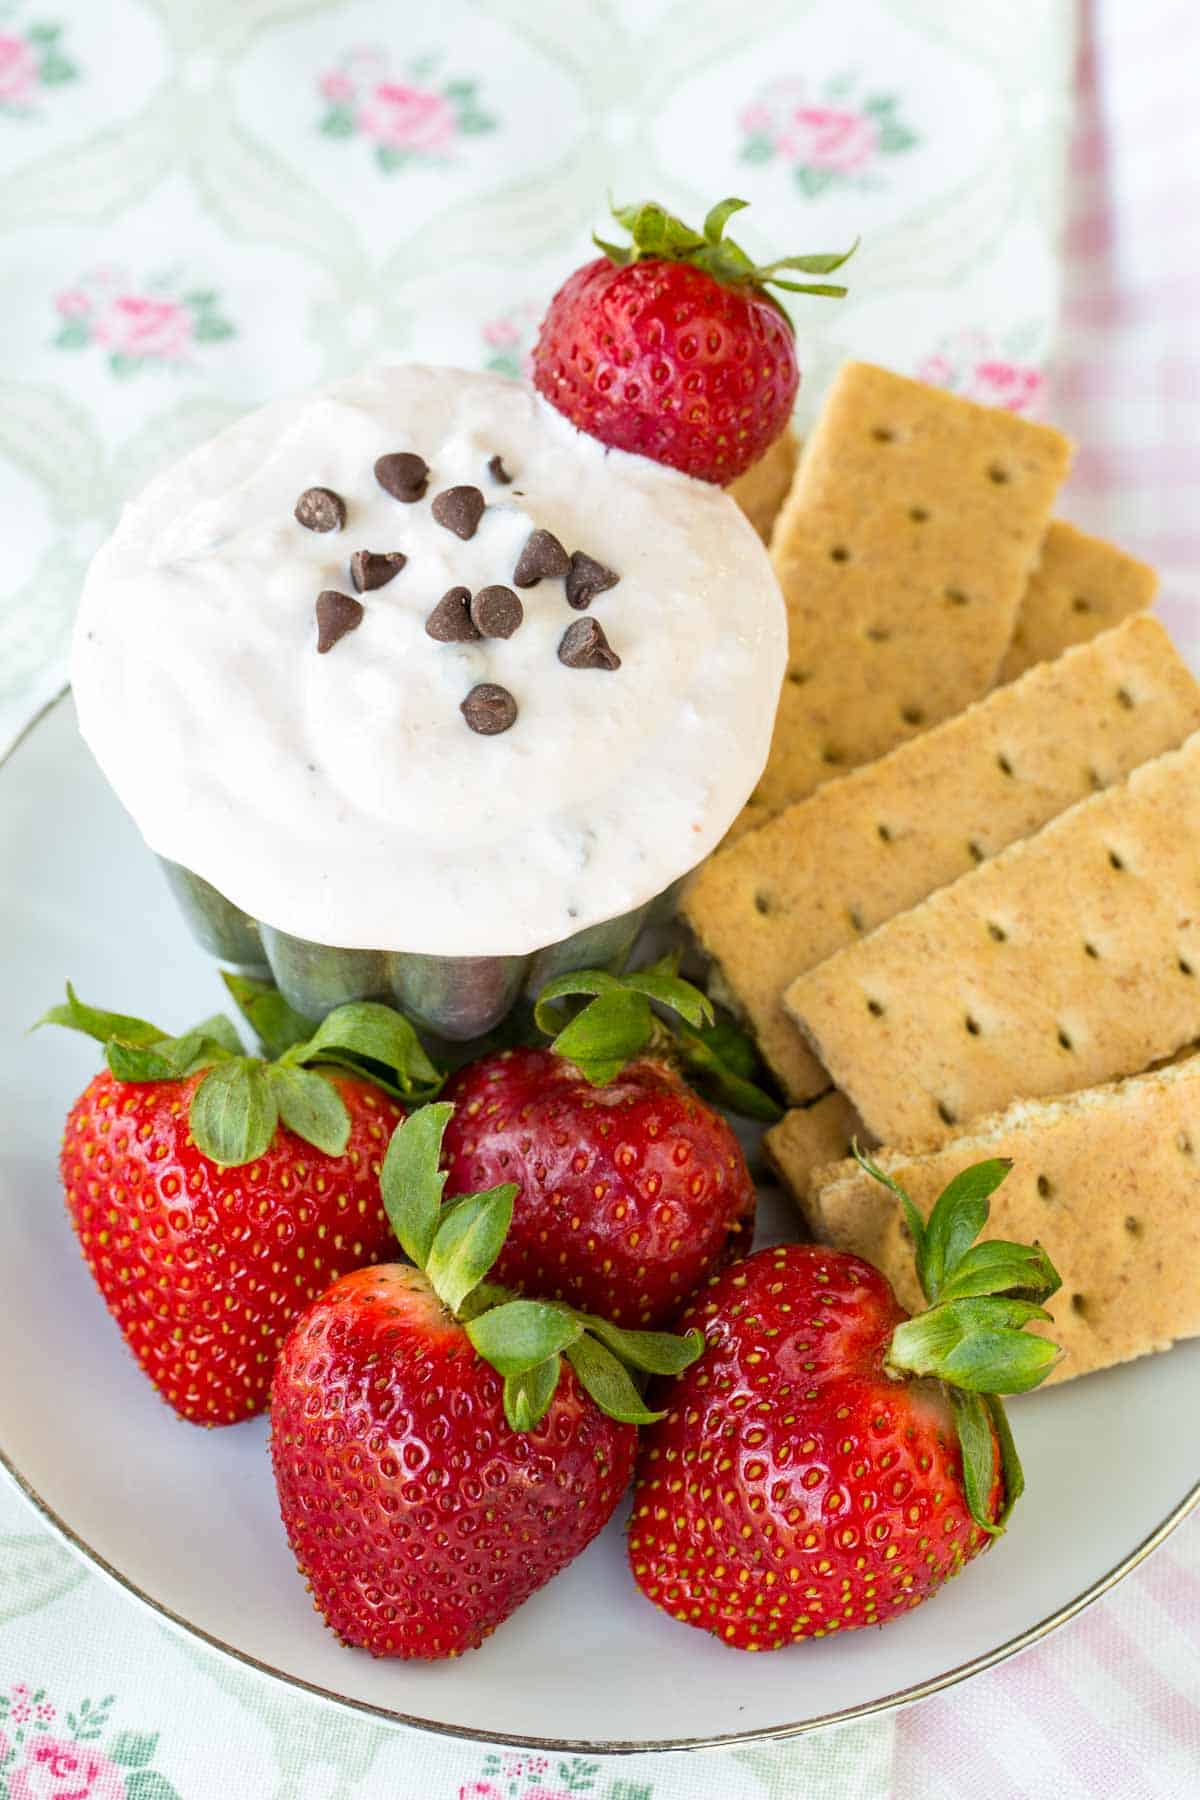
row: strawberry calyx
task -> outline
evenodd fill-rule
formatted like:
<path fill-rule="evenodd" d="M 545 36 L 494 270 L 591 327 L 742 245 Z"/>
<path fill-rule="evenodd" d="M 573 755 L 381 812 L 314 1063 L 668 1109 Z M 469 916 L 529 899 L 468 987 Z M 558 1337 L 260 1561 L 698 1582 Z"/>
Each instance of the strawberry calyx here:
<path fill-rule="evenodd" d="M 527 1299 L 485 1279 L 499 1255 L 511 1224 L 517 1185 L 509 1182 L 483 1192 L 442 1199 L 447 1173 L 440 1168 L 443 1136 L 454 1109 L 451 1103 L 437 1102 L 421 1107 L 394 1130 L 379 1177 L 384 1207 L 404 1253 L 425 1275 L 443 1306 L 462 1324 L 476 1352 L 502 1376 L 504 1413 L 513 1431 L 530 1431 L 547 1412 L 558 1386 L 565 1354 L 579 1381 L 601 1410 L 618 1421 L 640 1426 L 664 1416 L 647 1408 L 630 1370 L 643 1374 L 678 1374 L 703 1352 L 703 1335 L 626 1330 L 557 1301 Z"/>
<path fill-rule="evenodd" d="M 848 291 L 844 286 L 791 280 L 791 272 L 822 275 L 833 273 L 854 254 L 858 240 L 846 252 L 785 257 L 766 264 L 757 264 L 738 244 L 725 236 L 725 227 L 731 215 L 748 207 L 748 201 L 732 197 L 719 201 L 708 213 L 699 233 L 653 200 L 610 209 L 614 218 L 627 229 L 633 242 L 629 246 L 614 245 L 594 234 L 593 242 L 616 266 L 623 267 L 638 261 L 653 259 L 685 263 L 702 270 L 725 287 L 766 289 L 772 287 L 792 292 L 840 298 Z"/>
<path fill-rule="evenodd" d="M 646 968 L 617 974 L 598 969 L 569 972 L 544 985 L 534 1006 L 534 1023 L 556 1054 L 573 1063 L 592 1085 L 602 1086 L 614 1081 L 628 1062 L 640 1056 L 654 1056 L 685 1068 L 693 1082 L 721 1104 L 748 1117 L 773 1122 L 782 1117 L 782 1107 L 753 1079 L 759 1063 L 752 1040 L 728 1019 L 718 1020 L 712 1002 L 700 989 L 678 975 L 680 956 L 675 950 Z M 586 1004 L 569 1016 L 562 1003 L 588 996 Z M 675 1015 L 669 1024 L 662 1016 L 663 1010 Z"/>
<path fill-rule="evenodd" d="M 80 1000 L 69 982 L 66 1003 L 50 1008 L 36 1024 L 59 1024 L 102 1042 L 108 1069 L 119 1081 L 139 1083 L 180 1082 L 202 1073 L 190 1099 L 188 1121 L 192 1137 L 201 1153 L 221 1167 L 240 1167 L 266 1154 L 279 1123 L 325 1154 L 338 1157 L 346 1150 L 351 1128 L 349 1112 L 332 1079 L 337 1068 L 366 1080 L 401 1101 L 421 1103 L 439 1093 L 445 1077 L 428 1056 L 409 1020 L 392 1008 L 375 1002 L 354 1002 L 335 1009 L 316 1027 L 294 1010 L 270 983 L 222 972 L 226 986 L 258 1038 L 265 1055 L 249 1055 L 233 1022 L 224 1014 L 213 1015 L 180 1036 L 172 1036 L 148 1021 L 91 1007 Z"/>
<path fill-rule="evenodd" d="M 914 1249 L 917 1274 L 928 1307 L 895 1327 L 885 1361 L 886 1372 L 896 1378 L 933 1377 L 945 1385 L 952 1405 L 962 1453 L 964 1488 L 973 1520 L 990 1535 L 1000 1535 L 1025 1484 L 1001 1395 L 1030 1391 L 1046 1379 L 1060 1356 L 1060 1348 L 1045 1338 L 1027 1333 L 1025 1326 L 1052 1317 L 1041 1304 L 1061 1287 L 1061 1278 L 1042 1247 L 997 1240 L 975 1241 L 989 1219 L 990 1197 L 1012 1169 L 1011 1159 L 989 1159 L 962 1169 L 942 1191 L 926 1220 L 901 1184 L 854 1146 L 852 1152 L 864 1171 L 888 1188 L 901 1202 Z M 1000 1516 L 991 1518 L 989 1500 L 993 1483 L 993 1432 L 1000 1451 L 1004 1495 Z"/>

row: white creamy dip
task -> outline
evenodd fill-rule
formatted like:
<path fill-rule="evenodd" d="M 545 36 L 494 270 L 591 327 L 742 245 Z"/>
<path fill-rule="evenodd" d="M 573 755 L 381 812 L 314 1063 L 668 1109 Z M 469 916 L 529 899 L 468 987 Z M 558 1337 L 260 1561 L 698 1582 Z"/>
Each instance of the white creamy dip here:
<path fill-rule="evenodd" d="M 766 759 L 786 654 L 786 613 L 767 558 L 754 532 L 724 492 L 580 434 L 526 386 L 501 377 L 421 366 L 389 366 L 250 414 L 157 478 L 128 507 L 85 582 L 71 672 L 84 739 L 153 850 L 196 871 L 251 916 L 298 936 L 333 945 L 454 955 L 525 953 L 645 903 L 716 845 L 750 793 Z M 561 578 L 521 591 L 525 620 L 511 638 L 440 644 L 425 634 L 425 619 L 448 588 L 509 585 L 525 539 L 540 526 L 620 575 L 582 614 L 568 606 Z M 362 595 L 363 622 L 319 656 L 313 605 L 323 588 L 354 595 L 348 560 L 355 549 L 404 552 L 408 564 L 386 585 Z M 565 628 L 583 616 L 597 619 L 622 663 L 617 671 L 565 668 L 556 655 Z M 477 735 L 459 710 L 470 688 L 499 682 L 520 708 L 515 726 L 498 736 Z M 431 469 L 425 498 L 409 505 L 384 492 L 372 470 L 377 457 L 391 451 L 417 452 Z M 477 485 L 488 507 L 468 542 L 434 521 L 432 499 L 452 484 Z M 345 528 L 327 534 L 303 528 L 292 512 L 308 486 L 331 488 L 345 502 Z M 503 487 L 486 468 L 497 453 L 513 479 Z"/>

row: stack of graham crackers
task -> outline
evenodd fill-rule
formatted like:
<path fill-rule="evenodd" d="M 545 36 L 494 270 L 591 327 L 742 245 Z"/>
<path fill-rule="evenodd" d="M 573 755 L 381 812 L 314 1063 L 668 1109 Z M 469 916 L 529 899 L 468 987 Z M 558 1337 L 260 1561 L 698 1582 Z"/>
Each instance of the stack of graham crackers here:
<path fill-rule="evenodd" d="M 743 1018 L 792 1106 L 766 1144 L 812 1235 L 869 1257 L 916 1303 L 910 1251 L 893 1198 L 845 1156 L 856 1136 L 927 1212 L 951 1173 L 980 1157 L 1011 1156 L 1015 1169 L 993 1199 L 989 1235 L 1044 1243 L 1063 1276 L 1051 1332 L 1069 1352 L 1051 1379 L 1064 1379 L 1200 1334 L 1200 1056 L 1185 1055 L 1200 1039 L 1200 689 L 1148 608 L 1156 578 L 1142 563 L 1050 516 L 1070 451 L 1058 432 L 859 363 L 844 367 L 800 461 L 786 440 L 735 492 L 769 545 L 790 614 L 791 653 L 771 759 L 745 818 L 685 895 L 683 914 L 712 965 L 714 990 Z"/>

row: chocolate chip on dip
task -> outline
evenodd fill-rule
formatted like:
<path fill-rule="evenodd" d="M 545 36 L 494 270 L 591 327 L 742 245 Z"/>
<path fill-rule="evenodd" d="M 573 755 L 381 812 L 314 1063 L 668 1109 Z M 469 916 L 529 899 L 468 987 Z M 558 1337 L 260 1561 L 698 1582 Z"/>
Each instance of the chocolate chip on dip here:
<path fill-rule="evenodd" d="M 510 485 L 514 477 L 505 468 L 501 455 L 497 453 L 490 458 L 487 464 L 487 469 L 493 480 L 502 485 Z"/>
<path fill-rule="evenodd" d="M 472 689 L 461 704 L 460 709 L 467 724 L 474 731 L 482 735 L 497 735 L 509 729 L 515 722 L 518 715 L 517 703 L 511 693 L 500 684 L 482 683 Z"/>
<path fill-rule="evenodd" d="M 450 488 L 439 493 L 432 502 L 432 514 L 436 522 L 466 541 L 473 537 L 487 505 L 480 490 L 476 486 L 464 485 Z"/>
<path fill-rule="evenodd" d="M 365 610 L 361 602 L 351 596 L 336 590 L 324 590 L 318 596 L 315 609 L 318 629 L 317 649 L 320 654 L 326 653 L 344 636 L 358 627 L 362 620 Z"/>
<path fill-rule="evenodd" d="M 470 617 L 471 597 L 469 589 L 459 585 L 447 591 L 427 619 L 425 629 L 428 636 L 439 642 L 456 643 L 478 641 L 481 635 Z"/>
<path fill-rule="evenodd" d="M 508 639 L 519 628 L 524 618 L 524 609 L 518 596 L 508 586 L 492 585 L 481 588 L 470 601 L 470 619 L 482 637 Z"/>
<path fill-rule="evenodd" d="M 621 659 L 612 649 L 600 624 L 591 618 L 577 620 L 566 629 L 558 649 L 559 660 L 570 669 L 597 669 L 613 671 L 621 667 Z"/>
<path fill-rule="evenodd" d="M 597 595 L 616 585 L 621 578 L 614 571 L 581 551 L 575 551 L 571 556 L 565 586 L 567 602 L 576 610 L 585 610 Z"/>
<path fill-rule="evenodd" d="M 359 593 L 377 589 L 387 584 L 404 568 L 407 558 L 402 552 L 377 553 L 365 550 L 354 551 L 350 561 L 351 580 L 355 589 Z"/>
<path fill-rule="evenodd" d="M 570 560 L 560 541 L 551 532 L 536 528 L 528 538 L 520 554 L 513 576 L 514 585 L 521 588 L 534 587 L 542 578 L 555 578 L 565 576 L 570 568 Z"/>
<path fill-rule="evenodd" d="M 294 507 L 294 515 L 298 522 L 307 529 L 323 533 L 339 530 L 344 526 L 346 515 L 345 505 L 341 497 L 334 491 L 324 487 L 315 486 L 307 489 L 301 494 Z"/>
<path fill-rule="evenodd" d="M 374 464 L 374 473 L 381 487 L 392 496 L 405 503 L 415 503 L 424 496 L 428 483 L 430 469 L 422 457 L 410 452 L 392 452 L 379 457 Z"/>

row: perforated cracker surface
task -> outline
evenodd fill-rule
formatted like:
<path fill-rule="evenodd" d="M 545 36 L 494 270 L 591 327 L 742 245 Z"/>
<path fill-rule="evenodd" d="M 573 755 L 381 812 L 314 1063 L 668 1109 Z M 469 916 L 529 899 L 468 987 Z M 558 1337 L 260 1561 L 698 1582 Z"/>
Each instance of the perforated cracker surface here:
<path fill-rule="evenodd" d="M 1053 520 L 1047 530 L 1038 563 L 1029 580 L 1019 608 L 1013 636 L 997 676 L 998 683 L 1010 682 L 1035 663 L 1059 656 L 1069 646 L 1087 641 L 1150 606 L 1158 584 L 1157 572 L 1118 547 L 1082 532 L 1063 520 Z"/>

